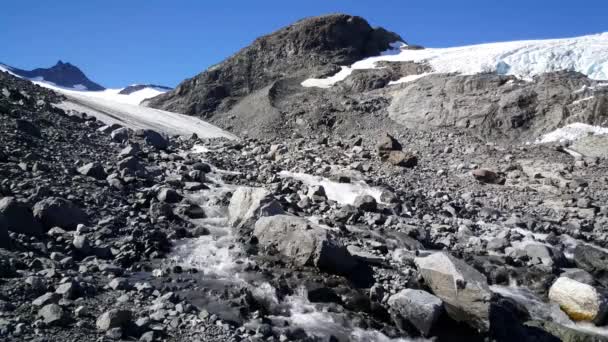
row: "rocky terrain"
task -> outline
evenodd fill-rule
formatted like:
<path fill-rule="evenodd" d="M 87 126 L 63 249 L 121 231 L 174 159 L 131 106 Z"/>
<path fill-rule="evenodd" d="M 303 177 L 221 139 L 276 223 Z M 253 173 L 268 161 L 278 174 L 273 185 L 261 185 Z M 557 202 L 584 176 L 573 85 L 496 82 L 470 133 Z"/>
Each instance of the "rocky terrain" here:
<path fill-rule="evenodd" d="M 432 75 L 388 88 L 390 81 L 427 72 L 430 66 L 418 63 L 387 63 L 383 69 L 359 70 L 328 90 L 300 86 L 311 73 L 381 52 L 396 35 L 370 27 L 361 18 L 339 15 L 304 20 L 259 40 L 216 67 L 151 101 L 151 105 L 205 116 L 238 134 L 242 139 L 203 139 L 196 136 L 169 136 L 154 130 L 107 125 L 89 114 L 65 109 L 63 95 L 0 72 L 0 339 L 10 341 L 397 341 L 607 341 L 608 233 L 608 161 L 606 136 L 590 136 L 573 143 L 528 144 L 542 133 L 574 120 L 599 125 L 606 121 L 606 92 L 597 82 L 574 72 L 553 72 L 526 82 L 505 75 Z M 266 54 L 287 41 L 297 41 L 281 55 Z M 286 64 L 274 63 L 278 57 L 287 59 Z M 273 64 L 262 73 L 264 62 Z"/>

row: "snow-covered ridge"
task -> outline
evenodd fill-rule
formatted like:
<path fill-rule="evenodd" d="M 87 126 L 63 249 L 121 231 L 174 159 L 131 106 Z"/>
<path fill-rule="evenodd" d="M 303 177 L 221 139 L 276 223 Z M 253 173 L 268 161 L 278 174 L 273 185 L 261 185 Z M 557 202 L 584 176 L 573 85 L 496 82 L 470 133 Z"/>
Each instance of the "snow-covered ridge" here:
<path fill-rule="evenodd" d="M 151 86 L 145 87 L 139 90 L 131 92 L 128 94 L 121 94 L 122 90 L 138 85 L 133 85 L 123 88 L 111 89 L 107 89 L 99 91 L 89 91 L 86 86 L 78 84 L 73 87 L 62 87 L 41 77 L 37 77 L 28 79 L 34 83 L 47 88 L 67 94 L 81 95 L 93 98 L 108 100 L 124 104 L 139 105 L 142 101 L 159 95 L 169 90 L 168 88 Z M 23 77 L 11 71 L 11 67 L 6 65 L 0 64 L 0 71 L 8 72 L 14 76 L 21 78 Z"/>
<path fill-rule="evenodd" d="M 380 56 L 368 58 L 357 62 L 350 66 L 344 66 L 340 72 L 327 78 L 306 80 L 301 84 L 306 87 L 314 87 L 327 88 L 349 76 L 355 69 L 371 69 L 376 68 L 376 62 L 382 61 L 397 62 L 413 62 L 426 63 L 431 66 L 434 73 L 457 73 L 465 75 L 471 75 L 486 72 L 495 72 L 499 74 L 512 75 L 524 79 L 529 79 L 537 75 L 548 72 L 566 70 L 581 72 L 592 79 L 601 80 L 608 80 L 608 32 L 605 33 L 562 39 L 515 41 L 446 48 L 429 48 L 420 50 L 402 49 L 396 54 L 384 54 Z M 401 82 L 411 81 L 414 79 L 406 79 Z"/>

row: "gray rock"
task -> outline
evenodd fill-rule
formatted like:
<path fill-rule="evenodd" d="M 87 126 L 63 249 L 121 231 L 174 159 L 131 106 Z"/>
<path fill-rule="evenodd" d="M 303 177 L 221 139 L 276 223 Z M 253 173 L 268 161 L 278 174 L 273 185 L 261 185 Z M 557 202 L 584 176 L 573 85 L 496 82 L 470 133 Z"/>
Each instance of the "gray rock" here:
<path fill-rule="evenodd" d="M 412 325 L 424 336 L 429 336 L 430 332 L 436 325 L 443 311 L 443 303 L 439 298 L 427 292 L 413 289 L 405 289 L 393 295 L 389 298 L 388 303 L 394 321 L 395 321 L 399 327 L 401 319 Z"/>
<path fill-rule="evenodd" d="M 576 268 L 566 268 L 561 270 L 564 272 L 559 275 L 562 277 L 566 277 L 588 285 L 593 285 L 595 281 L 594 280 L 593 276 L 588 272 L 582 269 Z"/>
<path fill-rule="evenodd" d="M 167 149 L 168 145 L 168 142 L 162 135 L 155 131 L 149 129 L 145 129 L 141 134 L 143 135 L 145 143 L 148 145 L 153 147 L 157 149 L 163 150 Z"/>
<path fill-rule="evenodd" d="M 70 281 L 69 281 L 58 286 L 55 292 L 56 293 L 66 299 L 73 299 L 77 298 L 80 292 L 80 288 L 78 284 L 74 282 Z"/>
<path fill-rule="evenodd" d="M 275 249 L 295 264 L 301 266 L 314 266 L 320 269 L 341 274 L 348 274 L 357 264 L 353 257 L 348 253 L 347 249 L 338 242 L 329 231 L 310 222 L 304 218 L 286 215 L 275 215 L 260 218 L 255 224 L 254 235 L 257 239 L 259 244 L 264 247 Z"/>
<path fill-rule="evenodd" d="M 127 157 L 127 158 L 120 160 L 117 164 L 117 168 L 121 171 L 125 170 L 132 174 L 134 174 L 138 172 L 144 172 L 145 170 L 144 166 L 142 165 L 136 157 Z"/>
<path fill-rule="evenodd" d="M 92 177 L 101 180 L 106 179 L 107 175 L 102 165 L 96 162 L 92 162 L 85 165 L 81 167 L 77 170 L 81 175 Z"/>
<path fill-rule="evenodd" d="M 447 313 L 457 321 L 462 321 L 481 331 L 488 332 L 490 327 L 489 317 L 490 313 L 490 304 L 492 297 L 492 293 L 489 287 L 485 276 L 461 260 L 456 258 L 445 252 L 437 252 L 428 256 L 415 258 L 415 263 L 421 275 L 434 294 L 443 300 Z"/>
<path fill-rule="evenodd" d="M 119 153 L 118 157 L 122 159 L 128 157 L 133 157 L 140 153 L 141 149 L 139 145 L 134 143 L 130 144 L 126 147 Z"/>
<path fill-rule="evenodd" d="M 56 293 L 52 292 L 48 292 L 43 295 L 35 299 L 32 303 L 32 305 L 37 306 L 44 306 L 53 303 L 57 303 L 61 296 Z"/>
<path fill-rule="evenodd" d="M 47 230 L 56 226 L 63 228 L 63 229 L 74 230 L 79 223 L 86 224 L 88 221 L 86 213 L 72 202 L 62 198 L 54 197 L 50 197 L 36 203 L 33 209 L 34 217 L 38 219 Z"/>
<path fill-rule="evenodd" d="M 268 190 L 262 188 L 240 187 L 233 193 L 228 210 L 229 224 L 234 227 L 253 226 L 258 218 L 264 216 L 270 216 L 284 213 L 281 205 L 272 196 Z"/>
<path fill-rule="evenodd" d="M 597 281 L 603 285 L 608 287 L 608 253 L 604 252 L 604 251 L 587 244 L 581 243 L 575 247 L 573 254 L 573 258 L 576 265 L 580 268 L 590 273 L 595 276 Z"/>
<path fill-rule="evenodd" d="M 166 203 L 161 203 L 155 202 L 157 203 L 151 203 L 150 206 L 149 210 L 149 214 L 152 219 L 156 220 L 161 217 L 172 218 L 173 216 L 173 208 L 170 204 Z"/>
<path fill-rule="evenodd" d="M 131 322 L 132 316 L 132 312 L 128 310 L 113 309 L 106 312 L 99 316 L 96 322 L 96 326 L 98 330 L 103 331 L 107 331 L 113 328 L 118 328 L 124 327 Z"/>
<path fill-rule="evenodd" d="M 0 227 L 4 227 L 6 230 L 22 234 L 40 236 L 44 234 L 43 228 L 39 221 L 35 217 L 28 205 L 19 201 L 12 197 L 5 197 L 0 200 Z"/>
<path fill-rule="evenodd" d="M 370 212 L 376 211 L 377 207 L 377 203 L 374 197 L 373 197 L 369 195 L 359 195 L 361 196 L 357 196 L 353 204 L 354 206 L 363 211 L 367 211 Z"/>
<path fill-rule="evenodd" d="M 182 197 L 177 191 L 171 188 L 167 187 L 163 187 L 161 188 L 160 188 L 157 194 L 157 199 L 162 202 L 169 203 L 176 203 L 180 201 L 181 201 Z"/>
<path fill-rule="evenodd" d="M 121 142 L 128 141 L 129 137 L 129 132 L 127 128 L 122 127 L 115 130 L 110 133 L 111 139 L 117 142 Z"/>
<path fill-rule="evenodd" d="M 65 323 L 67 318 L 63 310 L 59 305 L 55 304 L 47 304 L 38 311 L 38 316 L 42 318 L 44 322 L 48 325 L 61 325 Z"/>

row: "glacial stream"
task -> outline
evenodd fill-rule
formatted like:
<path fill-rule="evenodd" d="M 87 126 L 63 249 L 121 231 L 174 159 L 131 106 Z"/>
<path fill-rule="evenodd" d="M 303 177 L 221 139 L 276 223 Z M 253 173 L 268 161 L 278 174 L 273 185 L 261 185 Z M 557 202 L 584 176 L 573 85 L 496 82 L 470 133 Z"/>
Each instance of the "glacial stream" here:
<path fill-rule="evenodd" d="M 192 220 L 198 226 L 207 228 L 210 234 L 195 238 L 183 240 L 175 246 L 171 257 L 174 262 L 188 268 L 197 268 L 205 280 L 219 288 L 223 286 L 241 286 L 250 290 L 257 299 L 271 305 L 273 313 L 269 318 L 277 322 L 287 322 L 289 326 L 302 328 L 307 334 L 320 337 L 332 335 L 342 341 L 367 342 L 397 342 L 414 341 L 410 339 L 392 339 L 375 330 L 364 330 L 353 326 L 346 315 L 328 311 L 325 304 L 312 303 L 308 301 L 305 288 L 293 295 L 279 300 L 273 287 L 250 267 L 255 264 L 241 248 L 227 223 L 227 206 L 219 201 L 228 192 L 234 191 L 235 186 L 223 183 L 220 174 L 230 172 L 214 169 L 207 177 L 216 187 L 189 194 L 189 199 L 202 207 L 207 215 L 205 219 Z M 514 300 L 527 308 L 533 318 L 552 321 L 580 330 L 608 336 L 608 329 L 596 327 L 590 324 L 573 323 L 554 303 L 547 303 L 526 288 L 514 286 L 503 286 L 493 285 L 492 291 Z M 358 195 L 368 194 L 380 201 L 381 189 L 372 187 L 362 182 L 346 183 L 339 183 L 325 178 L 302 173 L 284 172 L 279 173 L 281 177 L 297 179 L 308 185 L 323 185 L 328 198 L 343 204 L 352 204 Z M 526 236 L 526 240 L 543 243 L 546 235 L 520 229 L 518 233 Z M 566 257 L 577 244 L 582 242 L 564 235 L 567 244 Z M 194 151 L 203 155 L 209 150 L 202 147 L 195 147 Z M 251 327 L 255 323 L 245 323 Z M 423 341 L 426 339 L 415 339 L 415 341 Z"/>

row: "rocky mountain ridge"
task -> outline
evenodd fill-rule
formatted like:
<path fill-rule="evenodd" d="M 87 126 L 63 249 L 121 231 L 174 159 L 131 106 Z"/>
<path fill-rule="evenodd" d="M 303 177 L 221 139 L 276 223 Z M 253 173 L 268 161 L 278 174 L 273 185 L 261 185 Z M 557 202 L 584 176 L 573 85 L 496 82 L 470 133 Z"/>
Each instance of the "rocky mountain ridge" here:
<path fill-rule="evenodd" d="M 65 63 L 59 60 L 55 65 L 49 68 L 38 68 L 31 70 L 24 70 L 12 67 L 8 69 L 13 73 L 28 79 L 50 82 L 60 87 L 71 88 L 82 90 L 97 91 L 105 90 L 104 87 L 92 81 L 77 67 L 69 63 Z"/>

